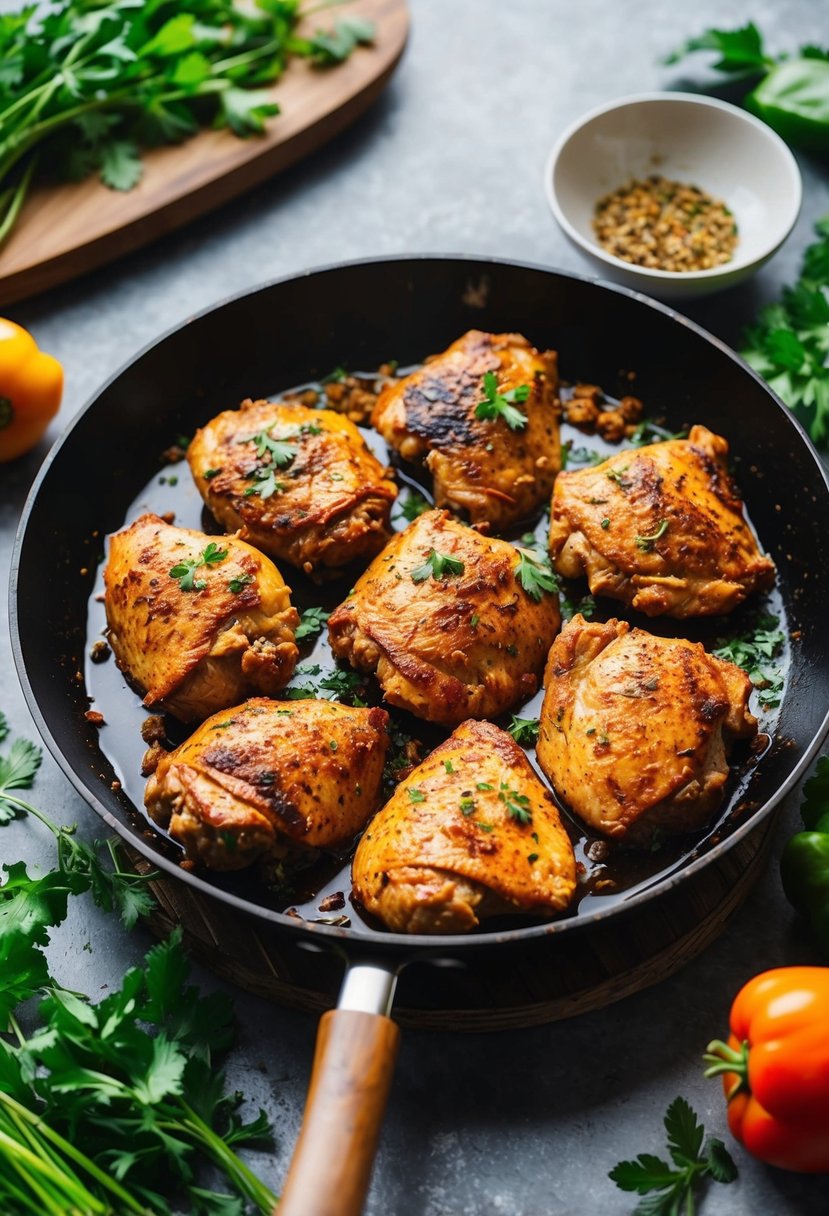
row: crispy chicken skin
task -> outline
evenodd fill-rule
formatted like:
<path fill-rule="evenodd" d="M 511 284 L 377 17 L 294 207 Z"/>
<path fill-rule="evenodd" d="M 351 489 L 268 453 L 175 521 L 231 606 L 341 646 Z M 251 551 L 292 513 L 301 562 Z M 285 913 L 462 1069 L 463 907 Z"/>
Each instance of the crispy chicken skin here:
<path fill-rule="evenodd" d="M 649 847 L 665 835 L 701 829 L 721 802 L 728 773 L 726 754 L 732 740 L 754 736 L 758 722 L 746 708 L 752 684 L 744 671 L 707 653 L 699 642 L 657 637 L 613 618 L 603 625 L 575 615 L 550 648 L 537 749 L 538 762 L 562 799 L 591 829 L 636 846 Z"/>
<path fill-rule="evenodd" d="M 280 404 L 260 400 L 243 402 L 239 410 L 225 410 L 197 432 L 188 449 L 187 458 L 199 492 L 216 519 L 226 528 L 275 558 L 289 562 L 311 576 L 334 575 L 354 561 L 373 557 L 388 539 L 390 509 L 398 490 L 363 440 L 355 424 L 335 411 L 310 409 L 298 404 Z"/>
<path fill-rule="evenodd" d="M 771 559 L 762 555 L 744 516 L 740 495 L 726 468 L 727 441 L 703 427 L 694 425 L 687 440 L 673 440 L 619 453 L 594 468 L 562 472 L 556 480 L 551 510 L 550 547 L 554 567 L 567 578 L 587 574 L 591 592 L 624 601 L 649 616 L 666 615 L 679 618 L 728 613 L 754 591 L 771 587 L 776 571 Z"/>
<path fill-rule="evenodd" d="M 386 748 L 388 715 L 381 709 L 354 708 L 327 701 L 305 700 L 287 704 L 256 697 L 205 722 L 179 748 L 163 757 L 146 785 L 145 804 L 152 819 L 184 847 L 186 857 L 216 870 L 239 870 L 261 856 L 290 857 L 347 843 L 364 825 L 378 804 Z"/>
<path fill-rule="evenodd" d="M 486 917 L 515 912 L 551 917 L 567 907 L 576 889 L 574 852 L 551 795 L 536 776 L 520 747 L 505 732 L 490 722 L 466 721 L 400 784 L 390 800 L 373 819 L 358 845 L 353 865 L 354 893 L 365 908 L 393 932 L 422 933 L 460 933 L 469 931 Z"/>
<path fill-rule="evenodd" d="M 392 540 L 358 580 L 352 593 L 331 615 L 328 624 L 332 652 L 361 671 L 375 673 L 388 702 L 430 721 L 453 727 L 468 717 L 494 717 L 525 700 L 536 691 L 548 649 L 561 623 L 557 596 L 545 593 L 537 603 L 523 589 L 516 576 L 519 559 L 516 549 L 505 541 L 485 537 L 439 510 L 425 513 Z M 457 572 L 434 573 L 427 562 L 432 552 L 434 564 L 447 557 L 463 567 Z"/>
<path fill-rule="evenodd" d="M 501 531 L 536 512 L 549 496 L 560 461 L 557 397 L 558 382 L 556 352 L 538 353 L 522 335 L 470 331 L 414 374 L 385 386 L 375 406 L 371 422 L 391 446 L 409 461 L 424 460 L 433 478 L 435 503 L 465 514 L 473 524 Z M 484 421 L 475 417 L 476 406 L 484 398 L 483 379 L 486 372 L 495 372 L 500 394 L 526 384 L 531 391 L 527 400 L 517 406 L 528 418 L 525 428 L 513 430 L 502 417 Z"/>
<path fill-rule="evenodd" d="M 274 695 L 290 681 L 299 653 L 293 637 L 300 620 L 290 601 L 290 591 L 273 563 L 252 547 L 234 537 L 212 538 L 200 532 L 170 525 L 156 515 L 146 514 L 112 537 L 104 577 L 108 637 L 119 666 L 144 695 L 145 706 L 166 710 L 185 722 L 198 721 L 252 692 Z M 189 579 L 172 576 L 171 570 L 192 563 L 192 588 L 184 588 Z M 204 563 L 203 555 L 211 543 L 224 557 Z"/>

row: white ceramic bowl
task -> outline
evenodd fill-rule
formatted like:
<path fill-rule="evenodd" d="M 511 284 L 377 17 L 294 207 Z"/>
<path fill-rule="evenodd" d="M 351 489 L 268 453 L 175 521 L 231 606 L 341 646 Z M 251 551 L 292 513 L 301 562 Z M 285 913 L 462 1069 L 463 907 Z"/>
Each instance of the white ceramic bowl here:
<path fill-rule="evenodd" d="M 567 237 L 593 264 L 601 276 L 665 299 L 699 296 L 737 283 L 755 271 L 773 255 L 791 231 L 799 213 L 802 191 L 799 169 L 788 147 L 768 126 L 743 110 L 719 100 L 688 93 L 655 93 L 622 98 L 592 110 L 568 127 L 556 142 L 545 168 L 545 187 L 552 212 Z M 654 174 L 699 187 L 725 203 L 735 215 L 739 238 L 732 260 L 720 266 L 701 271 L 669 272 L 632 265 L 602 250 L 591 227 L 597 200 L 631 180 Z"/>

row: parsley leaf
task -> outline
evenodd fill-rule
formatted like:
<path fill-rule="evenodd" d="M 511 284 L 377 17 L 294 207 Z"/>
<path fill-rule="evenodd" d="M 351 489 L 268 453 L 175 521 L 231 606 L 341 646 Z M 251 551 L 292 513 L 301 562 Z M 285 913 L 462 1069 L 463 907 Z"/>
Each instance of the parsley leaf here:
<path fill-rule="evenodd" d="M 773 708 L 780 704 L 784 680 L 782 672 L 779 667 L 772 665 L 769 661 L 777 658 L 785 641 L 785 634 L 777 628 L 779 621 L 777 617 L 765 614 L 760 616 L 754 629 L 737 638 L 723 641 L 712 651 L 715 657 L 734 663 L 746 671 L 753 684 L 759 690 L 758 701 L 765 708 Z"/>
<path fill-rule="evenodd" d="M 432 505 L 418 492 L 409 488 L 406 496 L 402 501 L 398 501 L 400 516 L 410 522 L 412 522 L 422 514 L 431 509 Z"/>
<path fill-rule="evenodd" d="M 300 623 L 295 634 L 295 640 L 299 641 L 317 637 L 322 631 L 328 619 L 330 614 L 321 607 L 311 607 L 302 611 Z"/>
<path fill-rule="evenodd" d="M 345 60 L 359 44 L 372 44 L 375 36 L 375 29 L 373 23 L 365 19 L 357 17 L 337 18 L 332 32 L 318 31 L 309 42 L 311 56 L 315 65 L 323 67 L 332 66 Z"/>
<path fill-rule="evenodd" d="M 132 140 L 117 139 L 103 145 L 101 154 L 100 171 L 101 179 L 109 188 L 120 191 L 128 191 L 134 188 L 141 179 L 143 170 L 137 147 Z"/>
<path fill-rule="evenodd" d="M 423 564 L 411 572 L 412 581 L 419 583 L 424 581 L 431 576 L 436 580 L 452 576 L 458 576 L 464 573 L 464 562 L 447 554 L 441 554 L 432 548 Z"/>
<path fill-rule="evenodd" d="M 684 1098 L 678 1096 L 670 1105 L 664 1118 L 668 1149 L 673 1166 L 661 1158 L 649 1153 L 640 1153 L 635 1160 L 620 1161 L 608 1175 L 621 1190 L 651 1196 L 640 1202 L 636 1209 L 640 1216 L 674 1216 L 681 1211 L 694 1212 L 693 1196 L 699 1181 L 707 1177 L 722 1183 L 731 1183 L 737 1176 L 736 1167 L 721 1140 L 712 1137 L 703 1142 L 704 1130 L 696 1114 Z"/>
<path fill-rule="evenodd" d="M 243 493 L 247 497 L 255 494 L 266 500 L 285 488 L 284 483 L 277 481 L 272 466 L 263 466 L 254 470 L 251 476 L 257 484 L 247 487 Z"/>
<path fill-rule="evenodd" d="M 7 791 L 31 788 L 42 759 L 42 750 L 32 743 L 24 739 L 17 739 L 12 743 L 7 756 L 0 756 L 0 823 L 7 822 L 21 812 L 18 800 L 10 801 L 3 796 Z M 6 737 L 7 727 L 3 717 L 0 741 Z"/>
<path fill-rule="evenodd" d="M 552 569 L 547 558 L 543 558 L 526 549 L 518 549 L 519 561 L 514 573 L 525 592 L 536 602 L 540 601 L 544 593 L 553 593 L 559 590 L 559 579 Z"/>
<path fill-rule="evenodd" d="M 507 731 L 520 746 L 534 746 L 538 740 L 539 728 L 539 718 L 522 718 L 512 714 Z"/>
<path fill-rule="evenodd" d="M 499 392 L 496 373 L 490 371 L 484 374 L 482 386 L 483 398 L 476 406 L 474 416 L 480 420 L 494 420 L 501 417 L 512 430 L 520 430 L 526 428 L 528 420 L 526 414 L 516 407 L 516 403 L 524 403 L 530 396 L 530 385 L 523 384 L 505 392 Z"/>
<path fill-rule="evenodd" d="M 502 782 L 498 795 L 499 800 L 505 805 L 508 815 L 521 825 L 525 826 L 532 823 L 533 816 L 529 797 L 510 787 L 508 783 Z"/>
<path fill-rule="evenodd" d="M 222 563 L 229 553 L 226 549 L 220 549 L 216 542 L 210 542 L 201 553 L 198 559 L 188 559 L 173 566 L 168 572 L 170 576 L 178 580 L 181 591 L 203 590 L 206 585 L 205 580 L 195 580 L 195 571 L 204 566 L 210 566 Z"/>
<path fill-rule="evenodd" d="M 650 535 L 637 535 L 634 537 L 637 548 L 644 552 L 649 552 L 652 550 L 654 543 L 662 537 L 668 529 L 669 522 L 663 518 L 659 523 L 655 532 Z M 602 521 L 602 526 L 605 527 L 605 521 Z"/>
<path fill-rule="evenodd" d="M 235 441 L 239 443 L 251 442 L 255 444 L 257 456 L 261 458 L 268 454 L 273 464 L 278 468 L 283 468 L 292 463 L 300 448 L 284 439 L 277 439 L 272 434 L 272 430 L 265 429 L 253 434 L 241 437 Z"/>
<path fill-rule="evenodd" d="M 710 29 L 699 36 L 688 40 L 663 60 L 666 65 L 674 65 L 688 54 L 697 51 L 715 51 L 722 57 L 712 66 L 716 69 L 731 74 L 745 75 L 759 72 L 774 61 L 764 54 L 762 35 L 752 21 L 733 31 Z"/>
<path fill-rule="evenodd" d="M 829 287 L 829 216 L 814 226 L 818 239 L 805 250 L 799 278 L 793 286 L 784 290 L 779 300 L 761 309 L 755 324 L 744 331 L 743 357 L 784 401 L 803 424 L 816 444 L 829 443 L 829 301 L 826 292 Z"/>

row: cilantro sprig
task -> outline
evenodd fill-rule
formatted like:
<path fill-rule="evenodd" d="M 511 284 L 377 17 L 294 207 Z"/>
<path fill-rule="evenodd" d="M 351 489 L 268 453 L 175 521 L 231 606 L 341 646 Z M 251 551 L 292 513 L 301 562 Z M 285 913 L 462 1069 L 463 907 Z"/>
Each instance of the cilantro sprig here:
<path fill-rule="evenodd" d="M 449 577 L 455 577 L 464 573 L 464 562 L 447 554 L 442 554 L 432 548 L 423 564 L 411 571 L 411 580 L 416 583 L 423 582 L 431 576 L 437 581 Z"/>
<path fill-rule="evenodd" d="M 634 1216 L 674 1216 L 681 1212 L 686 1216 L 695 1216 L 695 1193 L 705 1178 L 726 1184 L 733 1182 L 737 1176 L 737 1169 L 722 1141 L 714 1137 L 705 1138 L 705 1130 L 694 1111 L 684 1098 L 678 1096 L 669 1106 L 664 1119 L 670 1163 L 650 1153 L 640 1153 L 635 1160 L 620 1161 L 610 1172 L 609 1177 L 620 1189 L 645 1196 L 636 1207 Z"/>
<path fill-rule="evenodd" d="M 303 56 L 318 64 L 333 65 L 346 59 L 358 45 L 373 38 L 371 24 L 357 18 L 339 19 L 331 31 L 319 31 L 310 39 L 297 38 L 294 31 L 301 14 L 296 0 L 279 0 L 248 7 L 231 0 L 192 0 L 185 6 L 141 3 L 137 0 L 58 0 L 41 10 L 32 5 L 2 16 L 0 35 L 0 242 L 11 232 L 33 180 L 41 169 L 73 182 L 97 171 L 108 187 L 130 191 L 142 178 L 141 148 L 180 143 L 195 134 L 201 126 L 223 126 L 239 137 L 262 135 L 267 120 L 280 111 L 272 95 L 262 87 L 279 78 L 291 56 Z"/>
<path fill-rule="evenodd" d="M 778 628 L 780 619 L 770 614 L 763 614 L 758 618 L 755 627 L 739 637 L 722 642 L 713 652 L 716 657 L 733 663 L 745 670 L 758 692 L 759 704 L 765 708 L 774 708 L 780 704 L 784 681 L 782 670 L 772 662 L 779 657 L 785 641 L 785 634 Z"/>
<path fill-rule="evenodd" d="M 227 549 L 220 549 L 216 542 L 210 542 L 201 553 L 197 559 L 189 559 L 176 564 L 168 570 L 171 577 L 178 580 L 182 591 L 203 590 L 206 586 L 206 581 L 202 579 L 195 579 L 195 571 L 200 568 L 213 566 L 219 564 L 225 560 L 228 554 Z"/>
<path fill-rule="evenodd" d="M 513 714 L 506 730 L 518 744 L 524 746 L 534 746 L 538 740 L 539 728 L 539 718 L 522 718 Z"/>
<path fill-rule="evenodd" d="M 483 398 L 476 404 L 475 417 L 480 420 L 496 420 L 500 418 L 513 430 L 520 430 L 526 428 L 528 420 L 526 413 L 515 407 L 530 397 L 530 386 L 525 383 L 502 393 L 498 389 L 497 375 L 491 371 L 484 374 L 482 384 Z"/>
<path fill-rule="evenodd" d="M 511 787 L 505 782 L 501 782 L 497 798 L 505 805 L 508 816 L 523 826 L 531 824 L 533 818 L 529 796 Z"/>
<path fill-rule="evenodd" d="M 399 516 L 407 521 L 412 522 L 425 512 L 432 508 L 432 504 L 418 491 L 408 488 L 405 498 L 398 500 Z"/>
<path fill-rule="evenodd" d="M 295 634 L 295 641 L 301 641 L 316 638 L 322 631 L 329 618 L 329 613 L 319 606 L 313 606 L 304 610 L 301 614 L 301 619 Z"/>

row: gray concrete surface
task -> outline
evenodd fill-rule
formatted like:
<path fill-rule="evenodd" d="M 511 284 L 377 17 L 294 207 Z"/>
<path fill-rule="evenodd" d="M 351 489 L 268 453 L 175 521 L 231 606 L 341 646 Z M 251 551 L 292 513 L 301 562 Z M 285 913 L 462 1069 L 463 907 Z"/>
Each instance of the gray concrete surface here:
<path fill-rule="evenodd" d="M 10 311 L 66 366 L 66 400 L 48 438 L 53 439 L 104 379 L 156 335 L 207 304 L 281 274 L 336 260 L 403 252 L 472 252 L 585 271 L 549 217 L 541 186 L 542 163 L 558 131 L 579 113 L 616 95 L 679 84 L 681 73 L 658 66 L 658 57 L 711 23 L 728 27 L 754 18 L 777 50 L 821 37 L 814 20 L 823 7 L 806 0 L 700 1 L 694 5 L 600 0 L 412 0 L 412 40 L 397 76 L 372 112 L 326 150 L 246 197 L 146 250 Z M 723 937 L 675 978 L 599 1013 L 532 1031 L 476 1037 L 405 1032 L 369 1206 L 369 1216 L 562 1216 L 630 1213 L 636 1202 L 609 1183 L 606 1172 L 621 1158 L 663 1149 L 661 1115 L 676 1093 L 691 1100 L 711 1133 L 728 1138 L 719 1086 L 702 1078 L 700 1055 L 708 1039 L 724 1031 L 731 998 L 744 980 L 768 966 L 817 960 L 782 896 L 775 863 L 783 841 L 797 823 L 797 798 L 787 805 L 768 870 Z M 240 1038 L 229 1063 L 233 1082 L 274 1117 L 279 1148 L 254 1164 L 278 1189 L 298 1130 L 315 1035 L 314 1020 L 234 991 Z M 710 329 L 735 343 L 743 323 L 795 273 L 814 220 L 829 212 L 827 167 L 800 157 L 806 191 L 801 219 L 784 250 L 748 285 L 685 310 Z M 53 964 L 67 985 L 92 993 L 117 980 L 151 943 L 141 927 L 128 935 L 111 919 L 82 902 L 52 945 Z M 826 1182 L 769 1170 L 732 1145 L 741 1176 L 732 1187 L 711 1187 L 702 1204 L 703 1216 L 818 1216 L 829 1211 Z M 7 581 L 14 531 L 30 483 L 49 444 L 0 470 L 0 580 Z M 36 801 L 58 820 L 77 823 L 88 838 L 98 832 L 99 824 L 47 757 L 37 784 Z M 13 670 L 3 601 L 0 635 L 0 705 L 18 734 L 35 734 Z M 21 821 L 0 831 L 0 860 L 51 864 L 50 844 L 37 824 Z"/>

